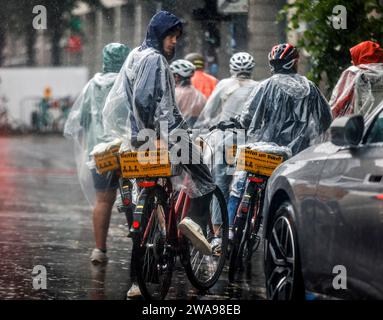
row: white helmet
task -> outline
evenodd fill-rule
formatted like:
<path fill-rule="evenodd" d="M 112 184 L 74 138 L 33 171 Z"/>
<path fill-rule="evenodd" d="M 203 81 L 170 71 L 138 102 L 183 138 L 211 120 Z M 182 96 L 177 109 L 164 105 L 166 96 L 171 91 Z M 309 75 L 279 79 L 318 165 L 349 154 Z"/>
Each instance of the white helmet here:
<path fill-rule="evenodd" d="M 246 52 L 240 52 L 233 55 L 230 60 L 230 70 L 233 75 L 237 75 L 242 73 L 246 73 L 250 74 L 255 66 L 255 62 L 253 56 Z"/>
<path fill-rule="evenodd" d="M 188 61 L 183 59 L 180 59 L 175 61 L 170 65 L 170 69 L 173 74 L 177 74 L 184 78 L 188 78 L 192 77 L 195 71 L 196 67 L 192 63 Z"/>

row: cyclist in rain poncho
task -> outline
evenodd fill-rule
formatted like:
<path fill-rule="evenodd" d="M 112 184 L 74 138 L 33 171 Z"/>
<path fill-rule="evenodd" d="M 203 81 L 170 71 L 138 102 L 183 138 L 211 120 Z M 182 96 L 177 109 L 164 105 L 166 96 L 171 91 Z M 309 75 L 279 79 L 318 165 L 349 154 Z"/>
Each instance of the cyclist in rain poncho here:
<path fill-rule="evenodd" d="M 241 114 L 243 106 L 249 96 L 250 92 L 255 89 L 258 84 L 259 83 L 251 79 L 252 72 L 255 65 L 254 58 L 249 54 L 245 52 L 240 52 L 233 55 L 230 60 L 230 69 L 231 77 L 220 81 L 209 98 L 206 105 L 201 114 L 196 122 L 194 127 L 200 129 L 207 129 L 220 123 L 221 122 L 228 121 L 232 118 Z"/>
<path fill-rule="evenodd" d="M 271 77 L 263 81 L 259 85 L 251 94 L 239 119 L 241 126 L 248 130 L 248 142 L 269 142 L 290 148 L 294 156 L 314 143 L 319 142 L 325 132 L 330 126 L 332 118 L 329 106 L 319 89 L 315 84 L 297 73 L 297 65 L 299 57 L 297 49 L 289 44 L 281 44 L 273 47 L 268 57 L 272 75 Z M 232 185 L 228 207 L 230 223 L 234 220 L 235 213 L 245 182 L 242 174 L 235 179 Z"/>
<path fill-rule="evenodd" d="M 174 79 L 168 63 L 174 56 L 176 43 L 182 32 L 182 23 L 177 17 L 167 11 L 161 11 L 152 17 L 148 27 L 146 38 L 141 46 L 134 49 L 130 54 L 120 73 L 116 82 L 107 99 L 103 113 L 106 131 L 115 137 L 122 138 L 125 143 L 122 148 L 133 149 L 140 148 L 146 144 L 145 140 L 149 129 L 156 135 L 151 138 L 151 143 L 167 147 L 172 144 L 167 142 L 167 137 L 178 129 L 189 129 L 176 104 Z M 207 166 L 201 164 L 193 165 L 188 158 L 189 164 L 182 163 L 182 167 L 189 177 L 186 193 L 192 198 L 189 216 L 180 223 L 179 228 L 192 242 L 195 247 L 205 254 L 211 254 L 212 249 L 199 227 L 201 225 L 207 225 L 210 200 L 215 187 L 213 180 Z M 190 141 L 187 131 L 183 131 L 187 137 L 183 137 L 187 142 L 190 154 L 194 158 L 194 154 L 200 156 L 199 152 Z"/>
<path fill-rule="evenodd" d="M 220 81 L 209 98 L 204 109 L 195 124 L 194 128 L 200 129 L 202 133 L 212 127 L 222 123 L 228 122 L 235 117 L 241 115 L 243 107 L 251 92 L 257 87 L 258 83 L 251 79 L 252 73 L 255 66 L 254 58 L 248 53 L 244 52 L 238 52 L 231 57 L 229 65 L 230 69 L 231 77 Z M 213 159 L 205 159 L 212 162 L 212 173 L 215 182 L 222 191 L 226 201 L 229 199 L 230 186 L 235 168 L 229 166 L 224 155 L 224 148 L 228 148 L 235 143 L 236 137 L 235 131 L 228 129 L 224 131 L 215 130 L 204 137 L 211 149 L 207 153 L 211 152 Z M 214 218 L 219 219 L 216 213 Z"/>
<path fill-rule="evenodd" d="M 96 247 L 93 251 L 91 257 L 91 261 L 95 263 L 103 263 L 107 261 L 106 250 L 107 248 L 106 243 L 109 225 L 112 209 L 116 196 L 116 190 L 118 187 L 118 178 L 115 174 L 111 172 L 104 176 L 97 173 L 92 161 L 91 153 L 95 146 L 105 143 L 111 142 L 112 138 L 105 133 L 102 121 L 102 112 L 105 101 L 130 50 L 126 45 L 116 43 L 112 43 L 105 46 L 103 50 L 103 69 L 101 73 L 97 73 L 88 83 L 74 104 L 66 122 L 64 132 L 64 136 L 73 138 L 75 145 L 76 160 L 80 182 L 85 195 L 94 208 L 93 215 L 93 222 Z"/>
<path fill-rule="evenodd" d="M 203 93 L 206 98 L 209 98 L 212 93 L 218 82 L 218 79 L 204 71 L 205 65 L 205 59 L 201 54 L 197 53 L 188 53 L 184 59 L 189 61 L 195 65 L 196 69 L 195 73 L 191 80 L 193 86 L 202 93 Z"/>
<path fill-rule="evenodd" d="M 366 115 L 372 112 L 377 105 L 383 100 L 383 50 L 378 43 L 370 41 L 364 41 L 350 49 L 352 65 L 343 72 L 338 82 L 333 91 L 330 104 L 334 118 L 348 114 L 359 114 Z"/>
<path fill-rule="evenodd" d="M 170 68 L 174 76 L 176 85 L 175 92 L 176 101 L 179 108 L 183 116 L 189 127 L 193 127 L 195 122 L 200 114 L 206 103 L 206 99 L 204 95 L 194 87 L 191 83 L 191 78 L 195 71 L 195 66 L 190 62 L 186 60 L 180 59 L 173 62 L 170 66 Z"/>

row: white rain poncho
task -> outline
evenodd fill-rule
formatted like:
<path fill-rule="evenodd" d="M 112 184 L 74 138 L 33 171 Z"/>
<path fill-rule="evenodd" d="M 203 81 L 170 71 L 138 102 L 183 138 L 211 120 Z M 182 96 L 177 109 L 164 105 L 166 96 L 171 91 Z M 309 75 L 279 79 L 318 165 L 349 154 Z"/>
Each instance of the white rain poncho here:
<path fill-rule="evenodd" d="M 102 111 L 104 107 L 105 101 L 115 81 L 119 71 L 130 50 L 127 46 L 113 42 L 105 47 L 103 53 L 103 73 L 97 73 L 87 84 L 73 105 L 65 125 L 64 132 L 64 136 L 74 139 L 74 143 L 76 162 L 80 184 L 88 201 L 92 206 L 95 202 L 95 191 L 90 169 L 92 169 L 92 158 L 90 154 L 94 147 L 102 143 L 108 143 L 114 139 L 105 133 L 103 126 Z"/>
<path fill-rule="evenodd" d="M 147 35 L 143 44 L 131 52 L 120 73 L 107 99 L 103 113 L 104 124 L 106 132 L 116 138 L 121 138 L 124 142 L 122 149 L 135 149 L 143 145 L 148 135 L 148 128 L 155 135 L 149 138 L 152 140 L 160 138 L 164 141 L 169 141 L 169 148 L 174 147 L 171 138 L 178 129 L 187 130 L 188 127 L 177 106 L 175 96 L 175 83 L 169 65 L 162 48 L 162 41 L 168 31 L 181 24 L 180 20 L 172 14 L 162 11 L 153 17 L 148 27 Z M 188 181 L 188 195 L 193 198 L 199 197 L 210 192 L 215 188 L 210 175 L 206 170 L 199 170 L 196 174 L 191 167 L 186 165 L 182 167 L 189 177 L 182 177 Z M 173 181 L 176 188 L 185 182 L 177 179 L 178 183 Z M 193 154 L 199 154 L 198 148 L 192 147 Z M 181 135 L 187 132 L 183 131 Z"/>
<path fill-rule="evenodd" d="M 253 80 L 236 77 L 231 77 L 233 78 L 224 79 L 219 82 L 212 94 L 209 98 L 203 110 L 193 128 L 206 129 L 219 124 L 218 123 L 225 121 L 229 121 L 231 118 L 241 114 L 244 105 L 252 90 L 254 90 L 259 83 Z"/>
<path fill-rule="evenodd" d="M 251 93 L 250 97 L 240 118 L 241 125 L 248 130 L 248 141 L 253 142 L 273 142 L 281 146 L 288 146 L 295 155 L 312 144 L 320 142 L 324 138 L 324 134 L 331 124 L 332 118 L 329 106 L 327 102 L 316 85 L 303 76 L 294 73 L 292 74 L 276 74 L 260 83 L 259 87 Z"/>
<path fill-rule="evenodd" d="M 369 64 L 363 64 L 356 66 L 352 66 L 343 72 L 339 80 L 332 93 L 330 104 L 334 118 L 337 117 L 348 114 L 356 114 L 367 115 L 371 113 L 374 109 L 383 99 L 383 63 L 373 63 Z"/>
<path fill-rule="evenodd" d="M 241 143 L 244 143 L 245 136 L 244 134 L 237 136 L 236 130 L 229 129 L 224 131 L 216 129 L 206 134 L 204 131 L 223 122 L 229 122 L 230 119 L 241 114 L 244 105 L 250 93 L 258 84 L 256 81 L 239 77 L 233 77 L 221 80 L 218 84 L 209 98 L 204 109 L 195 124 L 194 128 L 200 129 L 201 133 L 209 147 L 206 150 L 204 156 L 205 163 L 209 163 L 213 176 L 215 182 L 224 194 L 226 200 L 228 200 L 231 181 L 235 170 L 235 160 L 227 153 L 233 145 L 237 145 L 238 141 L 242 139 Z"/>

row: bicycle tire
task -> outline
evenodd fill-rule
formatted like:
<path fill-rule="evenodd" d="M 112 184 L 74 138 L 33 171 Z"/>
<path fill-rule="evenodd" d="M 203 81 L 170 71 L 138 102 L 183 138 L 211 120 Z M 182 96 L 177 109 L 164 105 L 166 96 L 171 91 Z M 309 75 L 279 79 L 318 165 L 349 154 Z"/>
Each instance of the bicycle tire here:
<path fill-rule="evenodd" d="M 252 246 L 250 241 L 251 223 L 252 216 L 250 213 L 254 212 L 255 206 L 259 202 L 259 197 L 258 186 L 255 191 L 251 197 L 250 202 L 250 206 L 249 211 L 246 216 L 246 221 L 240 221 L 241 225 L 235 227 L 234 232 L 233 244 L 231 250 L 229 260 L 229 270 L 228 274 L 229 282 L 235 282 L 237 274 L 242 270 L 244 260 L 248 265 L 249 261 L 249 257 L 244 253 L 245 245 L 249 245 Z M 252 251 L 250 254 L 250 258 L 251 260 Z M 250 252 L 249 248 L 246 249 Z"/>
<path fill-rule="evenodd" d="M 222 239 L 221 248 L 219 255 L 214 256 L 202 256 L 200 265 L 202 265 L 203 259 L 212 261 L 212 259 L 216 259 L 214 261 L 216 268 L 213 274 L 209 278 L 205 279 L 201 278 L 196 272 L 195 267 L 196 263 L 193 263 L 192 259 L 196 260 L 196 255 L 201 254 L 197 253 L 193 257 L 193 251 L 190 250 L 190 244 L 182 252 L 185 271 L 189 280 L 194 287 L 202 291 L 207 290 L 213 286 L 218 280 L 223 270 L 226 258 L 228 247 L 228 216 L 227 211 L 226 202 L 223 195 L 221 191 L 217 186 L 213 193 L 213 199 L 217 199 L 219 206 L 221 215 L 222 223 L 220 226 L 220 234 Z M 210 211 L 209 217 L 211 221 L 211 209 Z M 212 257 L 211 259 L 206 257 Z M 209 236 L 208 239 L 209 242 Z"/>
<path fill-rule="evenodd" d="M 168 218 L 167 196 L 164 189 L 160 186 L 155 186 L 150 190 L 144 202 L 143 215 L 141 223 L 142 231 L 134 236 L 133 241 L 136 256 L 134 266 L 136 272 L 138 285 L 144 298 L 148 300 L 161 300 L 165 299 L 171 284 L 172 274 L 175 262 L 174 252 L 170 249 L 166 249 L 169 244 L 166 236 L 161 233 L 160 229 L 164 232 L 158 217 L 158 209 L 163 208 L 165 222 Z M 150 221 L 150 215 L 154 215 L 150 227 L 147 238 L 142 245 L 143 235 Z"/>

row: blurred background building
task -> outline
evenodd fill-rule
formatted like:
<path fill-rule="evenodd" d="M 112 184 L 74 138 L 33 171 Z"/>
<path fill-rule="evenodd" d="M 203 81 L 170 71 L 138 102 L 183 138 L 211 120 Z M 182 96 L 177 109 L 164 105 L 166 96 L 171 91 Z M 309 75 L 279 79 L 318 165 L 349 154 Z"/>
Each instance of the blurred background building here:
<path fill-rule="evenodd" d="M 177 57 L 181 57 L 190 52 L 201 52 L 205 55 L 207 71 L 221 78 L 229 75 L 228 64 L 229 58 L 233 53 L 244 50 L 254 54 L 257 63 L 254 76 L 257 80 L 269 76 L 267 54 L 273 44 L 286 40 L 285 22 L 277 22 L 278 12 L 286 2 L 285 0 L 146 0 L 110 0 L 78 1 L 69 12 L 57 17 L 53 24 L 49 22 L 55 12 L 50 10 L 49 6 L 62 6 L 63 1 L 48 1 L 48 30 L 29 30 L 27 25 L 27 34 L 15 33 L 13 29 L 6 30 L 3 52 L 2 67 L 41 66 L 84 66 L 88 68 L 90 76 L 101 69 L 101 51 L 104 45 L 110 42 L 124 42 L 132 48 L 139 45 L 145 37 L 147 24 L 154 13 L 162 9 L 168 10 L 179 16 L 185 22 L 185 33 L 177 52 Z M 54 29 L 59 29 L 56 34 L 56 44 L 51 40 L 56 30 L 51 31 L 54 24 L 60 24 Z M 33 15 L 31 11 L 30 29 L 32 29 L 32 21 Z M 51 53 L 55 50 L 55 56 Z"/>

